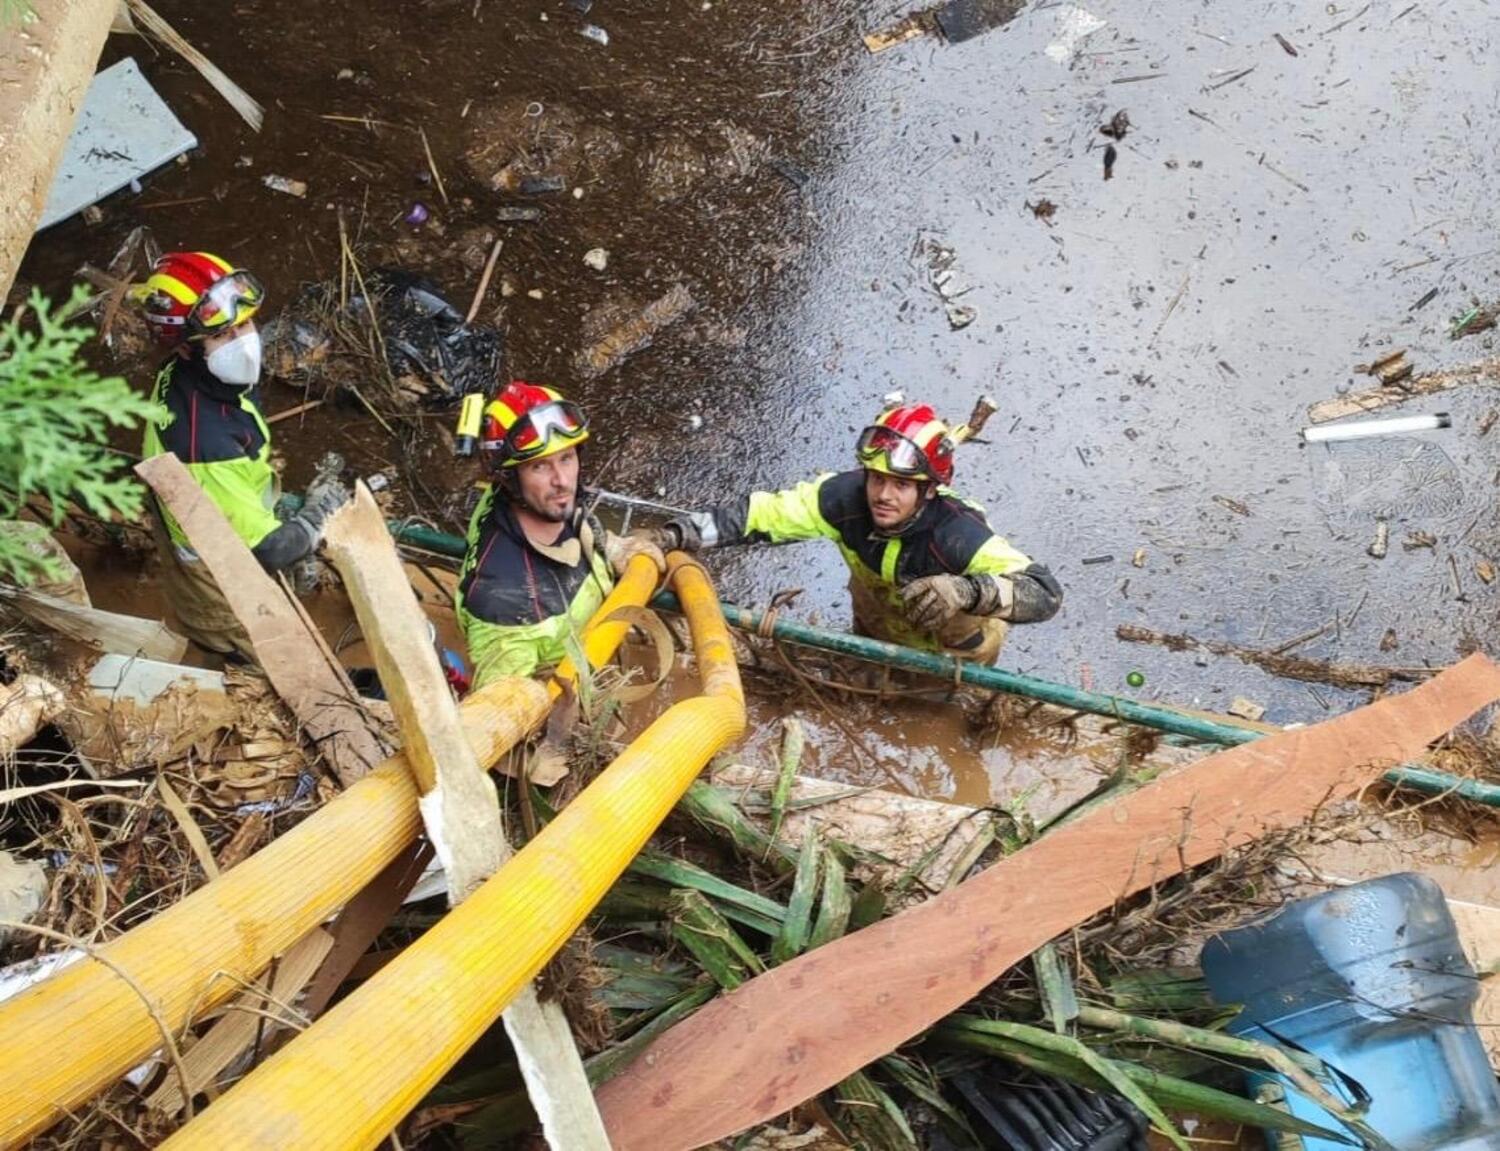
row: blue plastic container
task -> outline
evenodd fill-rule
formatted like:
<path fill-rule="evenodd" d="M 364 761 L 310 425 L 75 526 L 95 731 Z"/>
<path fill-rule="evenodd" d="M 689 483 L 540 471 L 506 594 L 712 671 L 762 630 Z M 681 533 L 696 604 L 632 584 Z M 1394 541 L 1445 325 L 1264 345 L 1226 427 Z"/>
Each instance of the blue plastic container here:
<path fill-rule="evenodd" d="M 1433 881 L 1415 874 L 1395 874 L 1289 904 L 1266 921 L 1216 936 L 1205 945 L 1201 965 L 1216 1001 L 1245 1008 L 1229 1030 L 1250 1039 L 1297 1044 L 1359 1084 L 1372 1100 L 1365 1121 L 1400 1151 L 1500 1151 L 1500 1094 L 1471 1015 L 1478 985 L 1441 891 Z M 1285 1084 L 1287 1104 L 1295 1116 L 1334 1130 L 1341 1127 L 1329 1113 Z M 1308 1138 L 1308 1151 L 1338 1151 L 1340 1144 Z M 1346 1089 L 1333 1092 L 1353 1103 L 1359 1092 Z"/>

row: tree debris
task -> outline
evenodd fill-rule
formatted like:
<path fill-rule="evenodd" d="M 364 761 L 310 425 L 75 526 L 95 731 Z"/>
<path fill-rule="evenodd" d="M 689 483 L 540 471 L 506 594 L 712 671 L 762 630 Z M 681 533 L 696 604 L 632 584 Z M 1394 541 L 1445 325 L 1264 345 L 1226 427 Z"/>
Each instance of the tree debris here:
<path fill-rule="evenodd" d="M 1382 387 L 1318 402 L 1309 408 L 1309 420 L 1316 424 L 1401 403 L 1416 397 L 1439 393 L 1468 384 L 1500 385 L 1500 355 L 1462 366 L 1438 371 L 1419 376 L 1400 387 Z"/>
<path fill-rule="evenodd" d="M 1308 682 L 1323 683 L 1345 688 L 1386 687 L 1395 682 L 1420 682 L 1435 674 L 1435 669 L 1423 667 L 1387 667 L 1369 664 L 1321 661 L 1245 647 L 1221 641 L 1201 640 L 1190 635 L 1160 632 L 1133 624 L 1121 624 L 1116 627 L 1117 638 L 1129 642 L 1154 644 L 1172 651 L 1205 651 L 1216 655 L 1230 656 L 1280 677 Z"/>

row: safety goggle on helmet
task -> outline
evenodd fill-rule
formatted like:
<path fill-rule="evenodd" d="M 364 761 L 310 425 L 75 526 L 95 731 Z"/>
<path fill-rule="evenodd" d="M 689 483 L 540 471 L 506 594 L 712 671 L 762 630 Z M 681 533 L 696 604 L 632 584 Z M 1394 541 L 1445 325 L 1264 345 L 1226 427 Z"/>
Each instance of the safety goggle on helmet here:
<path fill-rule="evenodd" d="M 580 408 L 550 388 L 513 381 L 487 406 L 481 430 L 480 447 L 486 461 L 493 468 L 512 467 L 549 456 L 581 444 L 588 438 L 587 420 Z"/>
<path fill-rule="evenodd" d="M 928 405 L 911 405 L 882 412 L 875 423 L 864 429 L 856 445 L 856 458 L 862 468 L 916 481 L 935 481 L 942 484 L 951 482 L 954 469 L 953 457 L 954 447 L 946 426 Z"/>
<path fill-rule="evenodd" d="M 206 336 L 240 325 L 253 317 L 265 299 L 265 288 L 252 273 L 244 270 L 236 270 L 210 284 L 189 312 L 186 325 L 190 336 Z"/>

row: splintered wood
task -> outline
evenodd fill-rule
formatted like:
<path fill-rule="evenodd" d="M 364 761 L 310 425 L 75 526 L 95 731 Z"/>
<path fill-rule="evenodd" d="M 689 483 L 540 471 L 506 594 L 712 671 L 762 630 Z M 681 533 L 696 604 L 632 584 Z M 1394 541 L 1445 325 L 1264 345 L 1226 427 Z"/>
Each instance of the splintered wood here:
<path fill-rule="evenodd" d="M 221 589 L 233 589 L 225 598 L 249 635 L 258 660 L 276 690 L 312 740 L 327 757 L 341 782 L 346 788 L 383 760 L 387 753 L 359 699 L 343 676 L 325 658 L 311 627 L 288 600 L 286 592 L 270 578 L 221 513 L 174 454 L 167 453 L 145 461 L 135 468 L 176 520 Z"/>
<path fill-rule="evenodd" d="M 1308 411 L 1310 423 L 1317 424 L 1402 403 L 1415 398 L 1439 393 L 1468 384 L 1500 385 L 1500 355 L 1463 366 L 1430 373 L 1394 384 L 1324 400 L 1312 405 Z"/>
<path fill-rule="evenodd" d="M 326 550 L 341 575 L 401 732 L 406 760 L 419 786 L 424 824 L 448 877 L 450 906 L 460 902 L 497 869 L 509 853 L 503 834 L 497 794 L 464 734 L 456 706 L 428 634 L 427 625 L 381 511 L 366 485 L 359 483 L 354 498 L 330 518 L 325 531 Z"/>
<path fill-rule="evenodd" d="M 960 886 L 758 976 L 663 1034 L 597 1095 L 615 1151 L 688 1151 L 774 1118 L 879 1058 L 953 1011 L 1038 947 L 1118 901 L 1274 830 L 1299 823 L 1331 797 L 1354 793 L 1500 697 L 1500 667 L 1477 654 L 1421 686 L 1315 726 L 1290 731 L 1215 754 L 1057 829 Z"/>

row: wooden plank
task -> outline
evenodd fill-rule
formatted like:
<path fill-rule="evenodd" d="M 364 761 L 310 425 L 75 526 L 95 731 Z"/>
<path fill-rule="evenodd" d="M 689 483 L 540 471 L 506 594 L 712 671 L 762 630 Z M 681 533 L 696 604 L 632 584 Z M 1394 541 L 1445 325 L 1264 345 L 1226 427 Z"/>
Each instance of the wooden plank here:
<path fill-rule="evenodd" d="M 159 621 L 105 611 L 35 591 L 8 588 L 0 596 L 0 607 L 18 614 L 35 623 L 105 652 L 172 663 L 180 663 L 187 651 L 188 641 Z"/>
<path fill-rule="evenodd" d="M 1420 687 L 1331 720 L 1214 754 L 1055 831 L 952 890 L 759 976 L 701 1010 L 651 1044 L 630 1068 L 602 1088 L 598 1097 L 615 1151 L 689 1151 L 779 1115 L 889 1052 L 957 1008 L 1038 947 L 1115 902 L 1270 831 L 1299 822 L 1332 797 L 1348 794 L 1378 779 L 1384 769 L 1407 760 L 1500 695 L 1500 666 L 1477 654 Z"/>
<path fill-rule="evenodd" d="M 340 574 L 400 729 L 406 760 L 418 784 L 423 822 L 447 877 L 450 906 L 457 905 L 497 869 L 507 853 L 496 791 L 465 737 L 456 706 L 428 632 L 428 624 L 410 584 L 382 513 L 366 485 L 359 483 L 354 497 L 329 519 L 324 532 L 326 552 Z"/>
<path fill-rule="evenodd" d="M 35 21 L 0 28 L 0 155 L 5 159 L 0 165 L 0 300 L 7 294 L 44 208 L 56 170 L 92 79 L 119 0 L 51 0 L 35 6 Z"/>
<path fill-rule="evenodd" d="M 428 632 L 426 618 L 412 588 L 381 511 L 365 484 L 359 483 L 354 498 L 330 519 L 325 534 L 327 553 L 339 571 L 401 731 L 405 754 L 422 794 L 419 802 L 426 830 L 446 874 L 450 907 L 459 904 L 512 854 L 504 836 L 495 789 L 471 750 Z M 559 1151 L 609 1151 L 609 1144 L 569 1025 L 558 1003 L 542 1004 L 529 983 L 502 1016 L 548 1144 Z"/>
<path fill-rule="evenodd" d="M 420 876 L 432 853 L 431 845 L 419 840 L 406 849 L 369 882 L 343 909 L 331 929 L 333 946 L 308 988 L 302 1008 L 310 1018 L 316 1019 L 401 905 L 407 894 Z"/>
<path fill-rule="evenodd" d="M 149 484 L 180 526 L 221 589 L 234 589 L 228 603 L 251 638 L 257 658 L 270 681 L 346 788 L 382 761 L 388 753 L 360 701 L 327 666 L 307 625 L 277 583 L 269 576 L 176 456 L 167 452 L 136 465 L 135 472 Z"/>
<path fill-rule="evenodd" d="M 182 1064 L 194 1093 L 210 1086 L 223 1070 L 253 1046 L 258 1035 L 303 1024 L 305 1019 L 287 1015 L 280 1005 L 291 1005 L 333 946 L 333 937 L 320 926 L 303 937 L 282 956 L 271 982 L 270 998 L 255 990 L 242 993 L 206 1034 L 183 1055 Z M 185 1106 L 180 1076 L 170 1073 L 161 1085 L 147 1100 L 148 1108 L 173 1116 Z M 284 1022 L 266 1024 L 263 1011 Z"/>
<path fill-rule="evenodd" d="M 1383 386 L 1314 403 L 1309 409 L 1309 422 L 1317 424 L 1402 403 L 1415 398 L 1436 394 L 1467 384 L 1500 385 L 1500 355 L 1451 369 L 1436 371 L 1395 386 Z"/>

